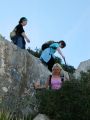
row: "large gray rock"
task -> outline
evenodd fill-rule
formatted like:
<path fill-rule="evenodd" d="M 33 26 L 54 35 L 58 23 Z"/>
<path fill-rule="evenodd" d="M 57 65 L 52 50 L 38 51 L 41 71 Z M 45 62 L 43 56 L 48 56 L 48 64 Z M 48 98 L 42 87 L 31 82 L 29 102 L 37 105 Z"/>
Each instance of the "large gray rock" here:
<path fill-rule="evenodd" d="M 13 112 L 15 112 L 25 115 L 23 114 L 27 115 L 28 113 L 32 113 L 32 114 L 36 112 L 37 110 L 37 105 L 35 95 L 35 90 L 33 84 L 34 82 L 42 80 L 43 82 L 41 83 L 45 83 L 45 82 L 50 74 L 51 74 L 46 67 L 42 64 L 40 60 L 32 55 L 26 50 L 23 50 L 19 48 L 13 44 L 6 40 L 0 35 L 0 103 L 3 103 L 3 108 L 10 110 Z M 64 71 L 65 77 L 65 79 L 69 79 L 68 73 Z"/>
<path fill-rule="evenodd" d="M 50 120 L 46 115 L 42 114 L 38 114 L 33 120 Z"/>
<path fill-rule="evenodd" d="M 70 80 L 69 73 L 65 71 L 62 69 L 61 74 L 61 76 L 64 75 L 64 81 Z"/>
<path fill-rule="evenodd" d="M 3 38 L 4 37 L 0 37 L 0 103 L 4 102 L 3 103 L 4 107 L 8 106 L 6 107 L 14 112 L 17 111 L 18 111 L 24 114 L 31 113 L 36 110 L 36 106 L 35 95 L 34 97 L 35 92 L 33 84 L 35 81 L 42 80 L 45 82 L 50 74 L 50 73 L 46 67 L 35 57 L 28 52 L 27 50 L 23 50 L 19 48 Z"/>
<path fill-rule="evenodd" d="M 80 63 L 74 74 L 75 78 L 80 78 L 80 72 L 83 72 L 81 71 L 86 72 L 89 70 L 90 70 L 90 59 L 85 61 L 84 61 Z"/>

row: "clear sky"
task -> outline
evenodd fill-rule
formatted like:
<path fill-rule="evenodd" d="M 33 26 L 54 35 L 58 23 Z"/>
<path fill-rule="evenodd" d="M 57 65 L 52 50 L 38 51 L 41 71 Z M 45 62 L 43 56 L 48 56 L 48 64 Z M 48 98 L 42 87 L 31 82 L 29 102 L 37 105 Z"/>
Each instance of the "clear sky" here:
<path fill-rule="evenodd" d="M 64 40 L 66 41 L 67 45 L 67 47 L 62 50 L 63 53 L 66 58 L 67 65 L 68 64 L 73 66 L 76 68 L 77 68 L 80 62 L 86 60 L 90 59 L 90 0 L 1 0 L 0 3 L 0 33 L 4 36 L 9 40 L 10 40 L 9 35 L 10 31 L 17 25 L 20 18 L 24 16 L 24 17 L 28 18 L 28 22 L 27 26 L 24 27 L 25 31 L 29 38 L 30 38 L 31 42 L 30 44 L 27 44 L 27 47 L 29 47 L 34 50 L 36 47 L 36 45 L 39 49 L 41 46 L 45 41 L 52 40 L 58 41 L 63 39 Z M 58 55 L 59 56 L 57 52 L 56 55 Z"/>

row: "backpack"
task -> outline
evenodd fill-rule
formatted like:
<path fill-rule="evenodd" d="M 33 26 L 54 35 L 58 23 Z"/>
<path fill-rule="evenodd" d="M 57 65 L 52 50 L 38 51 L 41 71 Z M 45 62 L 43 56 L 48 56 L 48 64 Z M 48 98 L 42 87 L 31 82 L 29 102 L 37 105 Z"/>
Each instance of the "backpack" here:
<path fill-rule="evenodd" d="M 16 29 L 13 29 L 10 33 L 10 38 L 12 42 L 12 43 L 16 44 L 17 42 L 17 38 L 15 37 L 17 37 L 16 33 Z"/>
<path fill-rule="evenodd" d="M 16 33 L 14 29 L 11 33 L 10 31 L 10 37 L 12 41 L 12 38 L 16 36 Z"/>
<path fill-rule="evenodd" d="M 49 48 L 51 44 L 55 43 L 59 43 L 57 42 L 53 42 L 55 41 L 51 40 L 47 42 L 46 42 L 42 45 L 41 50 L 43 51 L 47 48 Z M 56 47 L 51 47 L 54 49 L 56 49 Z"/>

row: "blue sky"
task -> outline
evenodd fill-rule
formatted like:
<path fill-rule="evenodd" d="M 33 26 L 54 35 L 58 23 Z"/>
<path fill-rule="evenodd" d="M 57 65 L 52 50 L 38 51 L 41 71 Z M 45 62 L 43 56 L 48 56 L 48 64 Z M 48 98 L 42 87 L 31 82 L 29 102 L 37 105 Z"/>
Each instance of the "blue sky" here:
<path fill-rule="evenodd" d="M 64 49 L 62 51 L 66 59 L 67 64 L 74 66 L 76 68 L 77 68 L 81 61 L 87 60 L 90 59 L 90 55 L 89 51 L 90 47 L 90 0 L 7 0 L 2 0 L 0 3 L 0 33 L 4 36 L 9 40 L 10 40 L 9 35 L 10 31 L 17 25 L 20 18 L 24 16 L 28 18 L 28 23 L 25 27 L 26 34 L 27 34 L 31 41 L 31 43 L 26 45 L 29 47 L 34 50 L 36 47 L 36 45 L 39 49 L 43 43 L 49 40 L 53 40 L 58 41 L 62 39 L 66 41 L 67 45 L 68 46 Z M 60 54 L 56 53 L 57 56 L 60 56 L 58 55 Z"/>

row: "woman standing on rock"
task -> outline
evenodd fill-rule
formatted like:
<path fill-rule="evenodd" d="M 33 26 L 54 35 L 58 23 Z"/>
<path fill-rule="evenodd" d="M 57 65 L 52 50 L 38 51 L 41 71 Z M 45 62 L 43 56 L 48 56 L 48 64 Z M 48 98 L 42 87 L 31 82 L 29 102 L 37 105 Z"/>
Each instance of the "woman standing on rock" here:
<path fill-rule="evenodd" d="M 21 49 L 25 49 L 26 41 L 29 43 L 30 43 L 30 41 L 29 38 L 26 35 L 24 30 L 23 27 L 27 25 L 27 18 L 24 17 L 20 18 L 20 20 L 19 20 L 19 24 L 14 28 L 14 30 L 10 33 L 10 38 L 11 38 L 11 40 L 13 41 L 14 44 L 16 44 L 17 46 L 20 47 Z M 27 40 L 25 41 L 25 40 Z"/>

